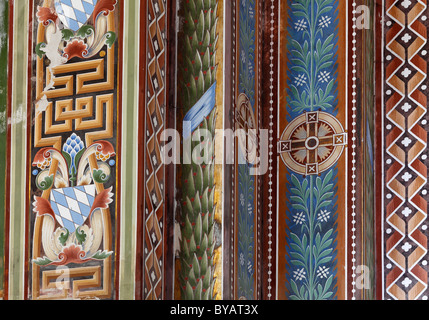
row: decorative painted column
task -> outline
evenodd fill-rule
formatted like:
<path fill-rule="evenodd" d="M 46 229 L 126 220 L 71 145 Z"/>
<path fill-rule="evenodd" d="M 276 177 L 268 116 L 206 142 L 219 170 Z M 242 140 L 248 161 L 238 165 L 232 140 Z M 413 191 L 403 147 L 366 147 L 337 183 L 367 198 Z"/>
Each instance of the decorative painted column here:
<path fill-rule="evenodd" d="M 216 143 L 216 129 L 223 129 L 223 82 L 222 78 L 223 64 L 223 0 L 192 0 L 180 2 L 179 18 L 180 24 L 177 44 L 178 64 L 177 90 L 178 102 L 178 123 L 183 151 L 179 168 L 178 187 L 180 191 L 178 196 L 180 208 L 177 218 L 180 228 L 180 249 L 179 257 L 177 262 L 176 298 L 186 300 L 203 300 L 222 299 L 222 200 L 222 165 L 215 159 L 222 156 L 222 151 Z"/>
<path fill-rule="evenodd" d="M 372 168 L 373 97 L 370 90 L 372 81 L 373 48 L 362 45 L 364 38 L 371 45 L 372 20 L 371 10 L 368 2 L 325 0 L 298 0 L 294 1 L 273 1 L 270 8 L 272 13 L 266 22 L 271 24 L 271 35 L 275 40 L 278 35 L 279 41 L 270 43 L 272 49 L 268 61 L 273 61 L 270 82 L 266 87 L 271 97 L 267 106 L 269 113 L 266 121 L 272 136 L 277 137 L 277 144 L 272 140 L 269 148 L 278 155 L 278 163 L 271 155 L 269 169 L 268 184 L 263 187 L 268 189 L 268 233 L 264 234 L 269 253 L 264 259 L 270 267 L 266 286 L 267 298 L 304 300 L 351 299 L 373 298 L 374 283 L 375 255 L 372 198 L 373 175 Z"/>
<path fill-rule="evenodd" d="M 264 76 L 261 65 L 262 50 L 261 46 L 263 9 L 263 1 L 251 0 L 235 1 L 232 4 L 233 36 L 233 65 L 232 96 L 233 101 L 232 120 L 235 140 L 234 149 L 234 166 L 232 178 L 232 198 L 230 231 L 231 229 L 231 253 L 234 257 L 231 261 L 231 280 L 227 282 L 231 285 L 231 297 L 235 299 L 256 300 L 261 298 L 261 272 L 262 260 L 261 243 L 262 237 L 261 233 L 262 215 L 260 207 L 261 201 L 261 178 L 266 172 L 259 170 L 267 163 L 261 163 L 261 152 L 266 157 L 266 150 L 260 150 L 260 144 L 266 146 L 267 141 L 262 141 L 260 129 L 262 120 L 261 91 L 261 83 Z"/>
<path fill-rule="evenodd" d="M 128 96 L 121 94 L 121 64 L 115 62 L 117 54 L 121 56 L 120 4 L 114 0 L 94 2 L 83 7 L 73 7 L 74 15 L 68 10 L 67 4 L 61 1 L 46 1 L 41 5 L 33 3 L 30 8 L 37 18 L 35 46 L 29 48 L 29 55 L 37 54 L 36 62 L 31 69 L 34 83 L 29 83 L 34 89 L 28 104 L 28 112 L 31 117 L 29 131 L 29 178 L 28 210 L 31 214 L 27 227 L 30 233 L 28 246 L 31 250 L 31 262 L 28 266 L 31 299 L 80 298 L 112 298 L 119 289 L 112 280 L 114 269 L 121 279 L 130 275 L 118 262 L 126 252 L 117 241 L 133 214 L 133 209 L 125 210 L 127 216 L 118 217 L 120 203 L 126 207 L 131 201 L 121 201 L 121 179 L 132 174 L 133 166 L 128 164 L 125 170 L 121 168 L 123 147 L 121 137 L 133 129 L 133 124 L 128 122 L 128 114 L 121 116 L 121 98 Z M 128 131 L 121 133 L 122 121 L 126 121 Z M 128 85 L 127 93 L 132 96 L 132 86 Z M 127 290 L 123 289 L 120 293 L 126 295 Z M 132 135 L 126 141 L 132 143 Z M 132 193 L 127 193 L 127 197 L 132 197 Z M 93 20 L 88 23 L 90 15 Z M 133 50 L 126 51 L 131 55 Z"/>
<path fill-rule="evenodd" d="M 157 4 L 150 14 L 147 3 L 104 0 L 71 3 L 59 0 L 12 2 L 9 8 L 10 31 L 8 72 L 9 80 L 7 112 L 8 126 L 6 162 L 5 216 L 5 299 L 133 299 L 143 295 L 142 283 L 149 288 L 158 283 L 158 289 L 146 291 L 145 298 L 163 298 L 163 288 L 159 291 L 159 285 L 167 272 L 160 271 L 158 279 L 144 280 L 140 255 L 143 239 L 136 237 L 145 228 L 153 229 L 153 224 L 143 223 L 143 207 L 137 205 L 143 188 L 138 188 L 138 183 L 146 178 L 139 166 L 139 134 L 146 117 L 140 117 L 148 107 L 150 100 L 142 99 L 139 94 L 145 83 L 135 67 L 142 63 L 139 44 L 146 41 L 147 32 L 140 34 L 140 13 L 151 15 L 161 28 L 167 24 Z M 161 83 L 166 74 L 163 51 L 154 50 L 159 55 Z M 159 210 L 157 216 L 161 225 L 165 218 L 164 210 Z M 162 230 L 158 233 L 163 241 L 167 232 Z M 162 251 L 164 242 L 157 241 Z M 154 264 L 157 260 L 144 258 Z M 159 94 L 159 101 L 167 101 Z M 154 269 L 145 269 L 146 275 Z M 155 258 L 163 260 L 162 254 Z M 146 158 L 146 150 L 141 153 Z"/>
<path fill-rule="evenodd" d="M 136 292 L 135 299 L 152 300 L 172 300 L 174 292 L 174 277 L 173 273 L 174 265 L 174 206 L 176 186 L 169 181 L 174 181 L 175 171 L 175 164 L 166 164 L 163 160 L 164 147 L 163 134 L 165 130 L 176 128 L 174 77 L 175 71 L 174 53 L 176 13 L 174 1 L 160 1 L 140 1 L 140 28 L 138 32 L 140 38 L 138 56 L 140 60 L 140 66 L 138 74 L 140 87 L 139 96 L 138 162 L 139 172 L 137 207 L 138 211 L 137 219 L 136 268 Z"/>
<path fill-rule="evenodd" d="M 428 299 L 428 207 L 427 96 L 428 10 L 426 0 L 237 0 L 231 1 L 217 0 L 77 0 L 72 3 L 67 0 L 0 0 L 0 65 L 8 72 L 0 75 L 0 180 L 0 296 L 9 300 L 38 299 L 219 300 L 223 299 L 270 300 L 358 300 L 363 299 L 424 300 Z M 166 129 L 179 132 L 180 163 L 166 163 Z"/>
<path fill-rule="evenodd" d="M 1 121 L 0 170 L 5 172 L 5 186 L 0 198 L 1 251 L 4 248 L 4 299 L 172 299 L 174 287 L 174 184 L 168 184 L 166 176 L 175 176 L 175 167 L 164 165 L 162 133 L 167 128 L 175 128 L 174 79 L 175 56 L 171 54 L 175 41 L 175 4 L 171 1 L 140 1 L 96 0 L 92 1 L 31 0 L 11 2 L 7 13 L 10 29 L 8 47 L 2 40 L 1 55 L 2 64 L 8 58 L 7 94 L 3 77 L 1 99 L 8 99 L 0 108 Z"/>
<path fill-rule="evenodd" d="M 379 36 L 383 39 L 378 52 L 383 63 L 377 65 L 377 71 L 380 75 L 379 79 L 380 115 L 378 122 L 380 126 L 376 151 L 379 155 L 379 169 L 383 174 L 378 181 L 377 196 L 378 209 L 382 212 L 379 223 L 381 251 L 378 257 L 381 262 L 379 268 L 380 280 L 380 299 L 393 300 L 428 300 L 428 294 L 428 168 L 428 145 L 427 141 L 428 121 L 428 84 L 427 80 L 428 68 L 427 60 L 428 48 L 427 33 L 428 35 L 427 5 L 426 1 L 378 1 L 378 11 L 382 22 L 382 29 Z"/>

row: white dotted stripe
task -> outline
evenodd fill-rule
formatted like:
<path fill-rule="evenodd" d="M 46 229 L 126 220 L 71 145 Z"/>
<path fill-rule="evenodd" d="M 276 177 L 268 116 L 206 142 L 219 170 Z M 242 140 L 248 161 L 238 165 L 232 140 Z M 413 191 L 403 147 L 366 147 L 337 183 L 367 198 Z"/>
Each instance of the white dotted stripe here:
<path fill-rule="evenodd" d="M 235 79 L 236 69 L 236 1 L 234 0 L 232 3 L 232 52 L 233 50 L 232 59 L 232 122 L 232 128 L 235 128 L 235 98 L 236 92 L 235 87 L 236 83 Z M 235 242 L 234 239 L 234 225 L 235 196 L 235 166 L 232 166 L 232 178 L 231 199 L 234 199 L 231 202 L 231 260 L 231 280 L 230 278 L 231 286 L 231 295 L 234 299 L 235 292 L 234 283 L 235 260 L 234 259 L 235 248 L 234 247 Z M 233 146 L 231 147 L 233 160 L 235 158 L 235 147 Z"/>
<path fill-rule="evenodd" d="M 258 91 L 258 121 L 259 125 L 258 128 L 261 129 L 262 127 L 262 116 L 261 109 L 262 111 L 261 99 L 262 87 L 261 82 L 262 58 L 261 50 L 262 48 L 262 11 L 263 13 L 262 7 L 263 1 L 259 1 L 258 14 L 259 19 L 258 26 L 259 30 L 258 37 Z M 260 175 L 258 177 L 258 183 L 257 202 L 258 217 L 257 221 L 258 225 L 257 228 L 258 232 L 257 243 L 258 261 L 257 263 L 258 267 L 257 288 L 257 298 L 260 299 L 261 286 L 262 280 L 261 273 L 262 275 L 261 260 L 262 260 L 261 253 L 261 247 L 262 249 L 261 240 L 261 229 L 262 225 L 261 220 L 261 216 L 262 212 L 260 203 L 261 185 L 262 180 Z M 260 149 L 260 143 L 258 144 L 258 149 Z M 259 157 L 260 155 L 260 150 L 259 151 Z"/>
<path fill-rule="evenodd" d="M 357 90 L 356 92 L 357 84 L 357 48 L 356 43 L 357 27 L 356 23 L 357 19 L 356 14 L 356 1 L 353 1 L 353 12 L 352 49 L 352 177 L 351 175 L 352 181 L 352 214 L 352 231 L 351 235 L 352 243 L 351 242 L 352 250 L 352 300 L 356 300 L 356 227 L 356 181 L 356 152 L 357 144 L 356 146 L 357 137 L 356 133 L 357 119 Z"/>
<path fill-rule="evenodd" d="M 274 76 L 274 47 L 275 43 L 274 39 L 275 21 L 274 17 L 275 15 L 275 0 L 271 0 L 270 26 L 270 89 L 269 112 L 270 117 L 269 130 L 269 166 L 268 170 L 269 178 L 269 186 L 268 194 L 269 192 L 268 205 L 268 269 L 267 273 L 268 288 L 268 292 L 267 296 L 269 300 L 273 300 L 273 280 L 272 276 L 273 272 L 273 232 L 272 234 L 273 226 L 272 224 L 273 220 L 273 178 L 273 156 L 274 146 L 273 141 L 274 125 L 273 121 L 274 117 Z"/>

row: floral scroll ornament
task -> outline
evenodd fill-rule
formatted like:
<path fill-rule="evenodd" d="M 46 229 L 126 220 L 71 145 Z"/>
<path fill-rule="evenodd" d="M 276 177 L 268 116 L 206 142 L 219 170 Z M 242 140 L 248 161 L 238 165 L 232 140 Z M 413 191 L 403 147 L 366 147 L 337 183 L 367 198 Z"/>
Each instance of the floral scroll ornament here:
<path fill-rule="evenodd" d="M 103 260 L 109 257 L 113 252 L 104 251 L 100 250 L 103 237 L 103 221 L 101 210 L 108 209 L 113 197 L 112 188 L 106 189 L 96 194 L 97 189 L 96 185 L 102 185 L 109 180 L 111 173 L 110 167 L 106 162 L 116 155 L 112 144 L 106 141 L 99 141 L 86 148 L 83 142 L 76 134 L 72 134 L 63 147 L 62 152 L 54 148 L 44 148 L 37 153 L 32 166 L 37 167 L 36 187 L 43 192 L 49 191 L 49 199 L 35 196 L 32 210 L 40 216 L 44 216 L 44 232 L 42 238 L 43 251 L 45 255 L 33 261 L 36 265 L 43 266 L 51 265 L 62 266 L 72 263 L 81 264 L 93 260 Z M 59 163 L 55 174 L 51 174 L 53 160 Z M 89 164 L 94 156 L 97 162 L 96 168 L 92 168 Z"/>
<path fill-rule="evenodd" d="M 90 16 L 85 23 L 73 24 L 67 22 L 72 20 L 68 14 L 69 10 L 63 11 L 61 6 L 62 0 L 56 0 L 54 5 L 50 7 L 37 7 L 37 14 L 38 20 L 45 28 L 45 42 L 38 43 L 36 47 L 36 54 L 41 58 L 45 55 L 52 60 L 52 57 L 60 57 L 60 61 L 50 61 L 57 65 L 65 63 L 75 57 L 84 58 L 90 58 L 98 54 L 102 48 L 106 45 L 111 48 L 116 39 L 116 35 L 113 31 L 108 31 L 108 14 L 114 10 L 118 0 L 93 0 L 94 5 L 87 9 L 88 2 L 85 3 L 86 16 Z M 73 7 L 74 12 L 80 12 L 77 8 Z M 78 30 L 75 26 L 80 26 Z"/>

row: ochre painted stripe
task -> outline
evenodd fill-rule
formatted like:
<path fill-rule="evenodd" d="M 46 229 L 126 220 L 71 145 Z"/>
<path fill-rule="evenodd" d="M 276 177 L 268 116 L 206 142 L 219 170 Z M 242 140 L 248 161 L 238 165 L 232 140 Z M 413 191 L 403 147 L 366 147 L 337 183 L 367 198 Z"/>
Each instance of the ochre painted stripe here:
<path fill-rule="evenodd" d="M 136 263 L 135 258 L 137 220 L 137 199 L 138 181 L 137 177 L 139 173 L 137 164 L 138 148 L 138 125 L 139 67 L 139 29 L 140 25 L 139 20 L 140 7 L 139 1 L 126 1 L 124 4 L 124 34 L 123 45 L 124 49 L 123 56 L 123 81 L 122 122 L 122 148 L 121 152 L 122 158 L 121 179 L 122 183 L 121 188 L 121 208 L 120 213 L 121 217 L 120 244 L 119 289 L 119 299 L 124 300 L 130 300 L 135 298 L 135 267 Z"/>
<path fill-rule="evenodd" d="M 11 136 L 11 149 L 10 157 L 11 161 L 10 170 L 10 218 L 9 269 L 9 286 L 8 291 L 10 300 L 22 300 L 25 291 L 23 287 L 24 281 L 25 255 L 25 224 L 26 216 L 25 207 L 26 199 L 25 199 L 26 171 L 27 103 L 27 75 L 28 29 L 21 27 L 28 24 L 29 4 L 28 0 L 14 1 L 13 19 L 14 37 L 13 45 L 12 82 L 11 95 L 12 93 L 10 126 Z"/>
<path fill-rule="evenodd" d="M 5 235 L 4 231 L 5 225 L 5 217 L 6 173 L 7 139 L 7 112 L 6 107 L 7 103 L 8 81 L 7 72 L 3 72 L 0 76 L 0 231 L 3 236 L 0 237 L 0 298 L 3 298 L 5 261 L 4 256 L 5 252 L 4 248 L 5 242 Z M 8 66 L 8 20 L 8 1 L 0 1 L 0 16 L 3 18 L 0 22 L 0 36 L 1 40 L 0 45 L 0 70 L 7 70 Z"/>

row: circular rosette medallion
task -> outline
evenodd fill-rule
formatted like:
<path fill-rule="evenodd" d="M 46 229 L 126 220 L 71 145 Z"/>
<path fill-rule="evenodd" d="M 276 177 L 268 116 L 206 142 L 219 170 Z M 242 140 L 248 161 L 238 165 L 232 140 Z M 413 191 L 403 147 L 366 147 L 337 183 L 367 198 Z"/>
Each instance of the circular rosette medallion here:
<path fill-rule="evenodd" d="M 237 136 L 241 150 L 246 161 L 251 164 L 255 162 L 257 154 L 257 138 L 256 123 L 254 113 L 249 99 L 246 94 L 240 94 L 237 100 L 236 115 Z"/>
<path fill-rule="evenodd" d="M 279 142 L 278 149 L 283 161 L 290 170 L 303 175 L 318 175 L 329 169 L 336 164 L 342 154 L 347 143 L 347 134 L 338 119 L 325 112 L 320 111 L 316 112 L 308 112 L 294 119 L 286 128 Z"/>

